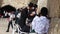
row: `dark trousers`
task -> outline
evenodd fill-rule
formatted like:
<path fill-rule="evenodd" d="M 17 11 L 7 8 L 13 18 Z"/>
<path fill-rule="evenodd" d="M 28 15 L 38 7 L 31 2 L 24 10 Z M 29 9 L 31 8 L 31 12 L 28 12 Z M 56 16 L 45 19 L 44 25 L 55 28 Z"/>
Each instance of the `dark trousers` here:
<path fill-rule="evenodd" d="M 15 23 L 18 24 L 20 20 L 19 18 L 16 18 Z"/>
<path fill-rule="evenodd" d="M 10 24 L 13 29 L 13 26 L 12 21 L 9 21 L 8 26 L 7 32 L 8 30 L 9 32 Z"/>
<path fill-rule="evenodd" d="M 25 25 L 22 29 L 22 32 L 26 32 L 29 33 L 30 31 L 30 27 Z"/>

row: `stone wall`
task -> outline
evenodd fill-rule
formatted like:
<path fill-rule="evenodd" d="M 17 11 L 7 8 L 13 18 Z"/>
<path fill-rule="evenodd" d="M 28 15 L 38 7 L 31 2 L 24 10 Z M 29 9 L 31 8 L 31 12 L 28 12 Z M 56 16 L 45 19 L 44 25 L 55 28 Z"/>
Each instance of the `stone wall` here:
<path fill-rule="evenodd" d="M 36 12 L 40 12 L 41 8 L 43 7 L 47 7 L 49 11 L 49 16 L 52 17 L 59 17 L 60 12 L 59 14 L 60 11 L 59 6 L 60 1 L 59 3 L 60 0 L 38 0 L 37 6 L 38 4 L 38 11 Z"/>
<path fill-rule="evenodd" d="M 38 8 L 37 12 L 39 13 L 42 7 L 47 7 L 47 0 L 38 0 L 38 3 L 37 1 Z"/>
<path fill-rule="evenodd" d="M 1 7 L 3 0 L 0 0 L 0 7 Z"/>
<path fill-rule="evenodd" d="M 38 0 L 31 0 L 32 3 L 37 4 Z"/>
<path fill-rule="evenodd" d="M 50 26 L 49 30 L 49 34 L 60 34 L 60 22 L 59 13 L 60 15 L 59 11 L 60 13 L 59 4 L 60 1 L 58 0 L 48 0 L 47 6 L 48 6 L 49 11 L 49 15 L 51 18 Z"/>
<path fill-rule="evenodd" d="M 3 0 L 2 6 L 9 5 L 11 5 L 17 8 L 21 8 L 22 7 L 27 6 L 27 4 L 32 0 Z"/>
<path fill-rule="evenodd" d="M 59 14 L 59 5 L 58 0 L 49 0 L 49 5 L 50 9 L 49 7 L 50 15 L 49 13 L 50 17 L 58 17 L 59 16 L 58 12 Z"/>
<path fill-rule="evenodd" d="M 58 18 L 51 18 L 50 26 L 49 30 L 49 34 L 60 34 L 60 19 Z"/>

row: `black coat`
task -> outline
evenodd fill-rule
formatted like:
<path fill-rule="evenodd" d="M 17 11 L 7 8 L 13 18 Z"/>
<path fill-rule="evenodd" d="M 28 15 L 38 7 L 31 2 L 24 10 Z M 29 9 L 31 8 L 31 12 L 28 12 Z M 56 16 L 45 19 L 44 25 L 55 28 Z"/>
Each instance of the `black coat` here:
<path fill-rule="evenodd" d="M 28 16 L 28 9 L 26 8 L 24 9 L 23 9 L 21 13 L 21 17 L 19 23 L 18 23 L 22 29 L 23 32 L 29 32 L 30 31 L 30 27 L 26 25 L 26 19 Z"/>
<path fill-rule="evenodd" d="M 28 15 L 27 12 L 28 14 L 28 9 L 26 8 L 24 9 L 23 9 L 21 13 L 21 17 L 19 23 L 19 24 L 21 27 L 21 28 L 26 25 L 26 19 Z"/>

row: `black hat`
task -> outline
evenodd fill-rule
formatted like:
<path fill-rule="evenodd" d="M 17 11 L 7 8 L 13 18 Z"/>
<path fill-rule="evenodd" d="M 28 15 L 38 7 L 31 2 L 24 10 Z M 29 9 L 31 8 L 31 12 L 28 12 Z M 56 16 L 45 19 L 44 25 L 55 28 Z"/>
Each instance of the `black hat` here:
<path fill-rule="evenodd" d="M 33 7 L 33 3 L 30 2 L 28 5 L 29 7 Z"/>

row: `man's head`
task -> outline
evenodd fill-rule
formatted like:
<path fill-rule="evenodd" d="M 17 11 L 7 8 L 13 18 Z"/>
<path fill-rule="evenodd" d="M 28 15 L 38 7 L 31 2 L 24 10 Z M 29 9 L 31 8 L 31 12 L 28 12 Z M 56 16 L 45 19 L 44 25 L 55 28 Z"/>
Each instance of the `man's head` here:
<path fill-rule="evenodd" d="M 34 10 L 37 11 L 37 4 L 34 4 Z"/>
<path fill-rule="evenodd" d="M 48 14 L 48 9 L 46 7 L 42 7 L 41 10 L 40 14 L 43 16 L 47 16 Z"/>
<path fill-rule="evenodd" d="M 34 4 L 34 8 L 37 8 L 37 4 Z"/>
<path fill-rule="evenodd" d="M 32 9 L 33 7 L 33 3 L 30 2 L 28 5 L 29 9 Z"/>

